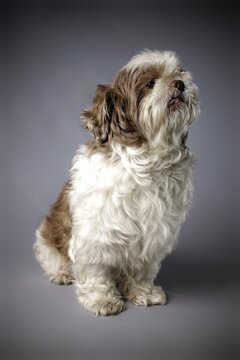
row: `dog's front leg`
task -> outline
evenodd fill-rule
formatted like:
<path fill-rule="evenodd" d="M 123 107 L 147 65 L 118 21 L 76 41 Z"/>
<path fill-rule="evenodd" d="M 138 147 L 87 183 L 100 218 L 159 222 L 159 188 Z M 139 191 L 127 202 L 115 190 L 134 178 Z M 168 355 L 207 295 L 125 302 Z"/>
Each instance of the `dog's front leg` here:
<path fill-rule="evenodd" d="M 156 276 L 159 269 L 159 266 L 155 264 L 145 263 L 144 264 L 141 270 L 137 270 L 133 272 L 130 276 L 128 276 L 126 281 L 123 286 L 124 290 L 123 292 L 125 297 L 131 302 L 137 305 L 142 305 L 146 306 L 153 305 L 162 305 L 166 304 L 167 299 L 164 290 L 159 286 L 155 286 L 153 282 Z"/>
<path fill-rule="evenodd" d="M 120 294 L 117 290 L 115 286 L 115 282 L 112 275 L 112 269 L 106 265 L 102 264 L 75 264 L 73 268 L 74 268 L 76 292 L 78 297 L 79 302 L 89 311 L 96 315 L 112 315 L 118 313 L 122 311 L 126 308 L 126 304 L 122 299 Z"/>

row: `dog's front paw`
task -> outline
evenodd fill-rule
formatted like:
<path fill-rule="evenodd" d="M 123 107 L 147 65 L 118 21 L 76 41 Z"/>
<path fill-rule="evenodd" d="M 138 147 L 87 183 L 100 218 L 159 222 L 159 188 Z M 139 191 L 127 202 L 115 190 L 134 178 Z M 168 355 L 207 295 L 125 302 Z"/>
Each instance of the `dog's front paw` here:
<path fill-rule="evenodd" d="M 57 272 L 59 273 L 51 274 L 46 275 L 49 277 L 50 281 L 56 284 L 61 285 L 65 285 L 72 284 L 73 280 L 73 278 L 71 274 L 67 272 L 61 271 Z"/>
<path fill-rule="evenodd" d="M 107 299 L 109 298 L 105 298 L 103 299 L 99 299 L 95 301 L 86 301 L 82 302 L 80 299 L 80 301 L 84 307 L 86 309 L 92 313 L 96 316 L 104 316 L 117 314 L 121 312 L 126 309 L 126 303 L 122 300 L 119 298 L 113 299 L 115 298 Z"/>
<path fill-rule="evenodd" d="M 153 286 L 150 292 L 145 291 L 142 288 L 136 289 L 128 296 L 128 300 L 133 303 L 137 305 L 142 305 L 146 306 L 155 305 L 165 305 L 167 301 L 167 298 L 165 293 L 161 287 L 157 286 Z"/>

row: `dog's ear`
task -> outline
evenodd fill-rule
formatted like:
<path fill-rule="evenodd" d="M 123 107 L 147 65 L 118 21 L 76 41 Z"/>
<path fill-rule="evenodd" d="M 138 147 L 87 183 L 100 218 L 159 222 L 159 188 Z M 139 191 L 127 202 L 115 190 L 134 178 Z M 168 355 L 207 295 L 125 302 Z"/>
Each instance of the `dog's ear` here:
<path fill-rule="evenodd" d="M 108 85 L 98 85 L 93 102 L 91 110 L 82 111 L 81 115 L 85 120 L 84 124 L 84 128 L 91 132 L 95 138 L 97 142 L 102 143 L 106 142 L 108 138 L 110 121 L 109 118 L 109 114 L 106 99 L 110 86 Z"/>
<path fill-rule="evenodd" d="M 129 146 L 138 145 L 143 142 L 143 138 L 140 134 L 140 132 L 129 112 L 127 101 L 119 91 L 109 85 L 98 85 L 93 102 L 91 110 L 83 111 L 82 115 L 85 119 L 84 127 L 93 134 L 97 142 L 104 143 L 112 139 L 124 145 Z"/>

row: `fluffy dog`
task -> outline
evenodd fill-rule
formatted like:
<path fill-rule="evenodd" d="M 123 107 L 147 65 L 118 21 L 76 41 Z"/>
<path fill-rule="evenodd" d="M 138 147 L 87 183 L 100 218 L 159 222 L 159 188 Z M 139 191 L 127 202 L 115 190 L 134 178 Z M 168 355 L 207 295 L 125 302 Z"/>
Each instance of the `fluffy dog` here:
<path fill-rule="evenodd" d="M 69 180 L 63 190 L 36 232 L 34 251 L 37 259 L 50 280 L 58 284 L 74 282 L 79 302 L 88 310 L 96 315 L 107 315 L 119 313 L 126 308 L 126 300 L 138 305 L 166 304 L 166 296 L 161 287 L 155 286 L 153 282 L 159 270 L 162 260 L 173 250 L 181 226 L 185 219 L 193 194 L 192 175 L 193 158 L 186 144 L 188 129 L 198 112 L 197 89 L 189 72 L 182 69 L 175 54 L 168 51 L 145 51 L 133 57 L 127 65 L 123 67 L 109 85 L 98 85 L 91 109 L 81 113 L 85 121 L 85 128 L 93 134 L 93 141 L 80 147 L 74 158 Z"/>

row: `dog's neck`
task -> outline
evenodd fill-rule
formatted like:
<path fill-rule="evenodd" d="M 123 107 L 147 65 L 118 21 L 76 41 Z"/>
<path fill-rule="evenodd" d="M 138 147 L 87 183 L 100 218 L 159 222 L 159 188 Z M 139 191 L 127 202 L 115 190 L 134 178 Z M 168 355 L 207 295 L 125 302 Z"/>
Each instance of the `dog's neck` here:
<path fill-rule="evenodd" d="M 158 147 L 152 148 L 146 145 L 142 145 L 141 147 L 125 147 L 116 143 L 112 145 L 113 151 L 113 156 L 119 157 L 123 165 L 129 172 L 134 173 L 139 176 L 144 176 L 150 173 L 154 172 L 172 171 L 180 166 L 184 162 L 192 162 L 192 155 L 189 149 L 184 145 L 177 147 L 161 148 L 160 146 Z"/>

